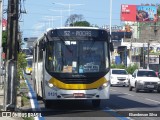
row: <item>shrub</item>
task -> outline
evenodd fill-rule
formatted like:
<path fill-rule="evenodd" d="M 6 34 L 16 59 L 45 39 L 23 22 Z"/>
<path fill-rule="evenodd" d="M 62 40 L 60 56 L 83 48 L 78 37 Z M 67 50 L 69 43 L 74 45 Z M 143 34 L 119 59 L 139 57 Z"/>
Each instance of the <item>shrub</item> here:
<path fill-rule="evenodd" d="M 136 64 L 132 65 L 129 65 L 126 69 L 129 74 L 131 74 L 136 70 L 134 69 L 138 69 L 138 65 Z"/>
<path fill-rule="evenodd" d="M 111 67 L 112 68 L 125 69 L 126 69 L 126 71 L 130 74 L 131 74 L 136 70 L 134 69 L 138 69 L 138 65 L 137 64 L 129 65 L 127 68 L 125 65 L 121 64 L 120 65 L 112 64 Z"/>
<path fill-rule="evenodd" d="M 26 67 L 27 66 L 27 62 L 25 58 L 26 58 L 26 55 L 24 53 L 20 52 L 19 54 L 18 52 L 18 56 L 17 67 L 17 76 L 19 80 L 22 75 L 23 77 L 23 71 Z"/>
<path fill-rule="evenodd" d="M 111 68 L 115 68 L 124 69 L 126 68 L 125 65 L 121 64 L 117 65 L 116 64 L 112 64 L 111 67 Z"/>

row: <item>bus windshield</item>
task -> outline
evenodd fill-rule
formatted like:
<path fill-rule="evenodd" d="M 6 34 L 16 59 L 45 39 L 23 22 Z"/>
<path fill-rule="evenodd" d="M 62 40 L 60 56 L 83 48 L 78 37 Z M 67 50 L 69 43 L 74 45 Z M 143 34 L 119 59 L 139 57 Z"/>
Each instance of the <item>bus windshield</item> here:
<path fill-rule="evenodd" d="M 28 67 L 32 67 L 32 60 L 30 59 L 31 60 L 27 60 L 27 65 Z"/>
<path fill-rule="evenodd" d="M 47 69 L 52 72 L 67 73 L 87 73 L 100 72 L 104 72 L 109 66 L 108 54 L 109 54 L 107 46 L 107 41 L 89 40 L 77 40 L 68 41 L 68 38 L 67 41 L 58 40 L 54 41 L 49 41 L 49 43 L 47 47 L 47 53 L 46 60 L 47 58 L 46 67 Z"/>

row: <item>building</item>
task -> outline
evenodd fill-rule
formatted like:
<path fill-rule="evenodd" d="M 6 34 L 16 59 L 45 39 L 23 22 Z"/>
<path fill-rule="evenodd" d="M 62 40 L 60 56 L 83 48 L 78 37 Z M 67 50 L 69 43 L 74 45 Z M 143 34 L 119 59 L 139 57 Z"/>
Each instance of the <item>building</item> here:
<path fill-rule="evenodd" d="M 33 46 L 33 42 L 38 38 L 36 37 L 30 37 L 28 38 L 24 38 L 24 40 L 26 43 L 26 47 L 28 48 L 32 48 Z"/>

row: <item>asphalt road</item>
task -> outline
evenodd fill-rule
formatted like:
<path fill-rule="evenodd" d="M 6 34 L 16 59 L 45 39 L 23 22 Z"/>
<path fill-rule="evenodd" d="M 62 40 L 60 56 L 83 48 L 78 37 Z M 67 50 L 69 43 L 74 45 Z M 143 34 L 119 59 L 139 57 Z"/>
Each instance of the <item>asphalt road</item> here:
<path fill-rule="evenodd" d="M 74 120 L 84 120 L 82 119 L 89 120 L 98 120 L 96 119 L 102 120 L 106 120 L 106 117 L 112 120 L 116 120 L 119 119 L 124 120 L 128 119 L 139 120 L 160 120 L 160 117 L 156 117 L 160 115 L 160 94 L 155 91 L 152 92 L 152 93 L 141 91 L 139 93 L 135 93 L 134 88 L 133 91 L 129 91 L 129 87 L 111 87 L 110 90 L 110 99 L 108 100 L 103 100 L 101 104 L 100 108 L 93 108 L 91 102 L 89 101 L 71 101 L 54 103 L 51 108 L 52 109 L 46 109 L 42 100 L 38 100 L 39 105 L 42 112 L 44 111 L 46 112 L 47 110 L 47 116 L 44 118 L 47 120 L 54 120 L 52 119 L 61 120 L 66 119 L 70 120 L 71 118 Z M 27 76 L 27 79 L 32 83 L 31 79 L 30 81 L 30 76 Z M 118 115 L 122 115 L 124 117 L 122 117 Z M 141 117 L 136 117 L 139 116 Z"/>

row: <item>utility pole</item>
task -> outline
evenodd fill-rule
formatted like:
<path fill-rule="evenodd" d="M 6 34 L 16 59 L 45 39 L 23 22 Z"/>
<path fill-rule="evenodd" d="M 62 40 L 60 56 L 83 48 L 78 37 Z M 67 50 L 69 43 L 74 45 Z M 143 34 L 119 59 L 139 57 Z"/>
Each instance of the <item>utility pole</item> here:
<path fill-rule="evenodd" d="M 17 42 L 18 36 L 18 19 L 19 7 L 18 9 L 19 4 L 19 0 L 8 0 L 8 4 L 7 23 L 7 55 L 6 72 L 6 76 L 4 92 L 5 92 L 4 97 L 4 110 L 15 110 L 16 106 L 17 87 L 17 62 L 18 40 Z"/>
<path fill-rule="evenodd" d="M 2 45 L 2 21 L 3 11 L 2 4 L 2 0 L 0 0 L 0 73 L 2 73 L 2 68 L 1 70 L 2 62 L 2 50 L 3 52 Z"/>
<path fill-rule="evenodd" d="M 149 50 L 150 44 L 148 40 L 148 50 L 147 55 L 148 53 L 147 58 L 147 69 L 149 69 Z"/>

